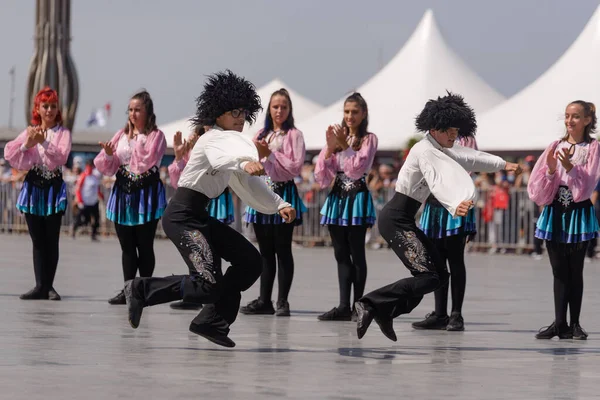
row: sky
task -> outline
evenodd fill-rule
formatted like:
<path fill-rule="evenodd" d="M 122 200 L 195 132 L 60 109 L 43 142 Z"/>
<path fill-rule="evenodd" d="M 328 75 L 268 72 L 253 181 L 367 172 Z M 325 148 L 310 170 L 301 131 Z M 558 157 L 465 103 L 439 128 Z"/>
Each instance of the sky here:
<path fill-rule="evenodd" d="M 507 97 L 514 95 L 534 80 L 554 63 L 577 37 L 599 4 L 598 0 L 307 0 L 169 0 L 79 0 L 72 2 L 71 54 L 79 76 L 80 95 L 74 132 L 87 129 L 86 122 L 92 110 L 110 102 L 113 112 L 105 130 L 116 131 L 125 123 L 128 100 L 139 89 L 146 88 L 152 96 L 159 125 L 190 116 L 194 110 L 194 99 L 199 95 L 206 75 L 227 68 L 249 79 L 258 87 L 277 77 L 301 94 L 323 105 L 331 104 L 370 78 L 399 51 L 411 34 L 427 9 L 431 8 L 448 46 L 491 86 Z M 27 73 L 32 55 L 36 2 L 32 0 L 0 0 L 0 127 L 9 125 L 9 69 L 16 66 L 14 125 L 20 128 L 26 124 L 24 107 Z"/>

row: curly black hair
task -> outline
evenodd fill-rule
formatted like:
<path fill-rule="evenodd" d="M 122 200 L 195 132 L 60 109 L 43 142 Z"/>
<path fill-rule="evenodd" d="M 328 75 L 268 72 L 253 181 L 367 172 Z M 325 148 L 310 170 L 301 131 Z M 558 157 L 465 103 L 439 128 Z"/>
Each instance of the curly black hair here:
<path fill-rule="evenodd" d="M 242 77 L 235 75 L 230 69 L 223 72 L 218 72 L 209 76 L 204 86 L 204 90 L 196 100 L 196 115 L 190 119 L 191 122 L 194 127 L 207 125 L 211 126 L 215 124 L 218 117 L 229 111 L 236 109 L 243 109 L 247 111 L 246 121 L 251 124 L 255 122 L 257 113 L 262 109 L 259 95 L 257 94 L 255 86 L 250 82 Z"/>
<path fill-rule="evenodd" d="M 448 92 L 446 97 L 438 97 L 436 101 L 432 99 L 427 102 L 424 108 L 416 118 L 416 130 L 423 132 L 429 132 L 431 129 L 444 131 L 450 128 L 459 128 L 458 135 L 462 137 L 470 137 L 474 136 L 477 128 L 477 124 L 474 111 L 464 100 L 462 96 Z"/>

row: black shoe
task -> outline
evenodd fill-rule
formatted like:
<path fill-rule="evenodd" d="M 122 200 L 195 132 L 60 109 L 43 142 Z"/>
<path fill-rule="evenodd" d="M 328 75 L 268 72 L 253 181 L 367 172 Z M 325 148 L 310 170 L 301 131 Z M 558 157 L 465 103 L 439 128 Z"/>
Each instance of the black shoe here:
<path fill-rule="evenodd" d="M 181 301 L 177 302 L 175 302 L 170 304 L 170 308 L 178 310 L 198 310 L 202 309 L 203 305 L 199 303 L 196 303 Z"/>
<path fill-rule="evenodd" d="M 464 320 L 461 314 L 459 313 L 452 313 L 449 319 L 446 329 L 448 331 L 464 331 Z"/>
<path fill-rule="evenodd" d="M 382 319 L 378 317 L 373 318 L 380 328 L 383 334 L 389 339 L 395 342 L 397 341 L 397 337 L 393 328 L 393 319 Z"/>
<path fill-rule="evenodd" d="M 236 346 L 235 342 L 231 340 L 228 336 L 228 329 L 224 331 L 220 329 L 217 329 L 213 326 L 209 324 L 196 324 L 192 322 L 190 325 L 189 330 L 194 333 L 203 337 L 214 343 L 222 346 L 231 348 Z"/>
<path fill-rule="evenodd" d="M 569 327 L 566 323 L 557 326 L 554 321 L 549 327 L 541 328 L 539 332 L 535 336 L 536 339 L 551 339 L 557 335 L 561 339 L 573 339 L 573 334 Z"/>
<path fill-rule="evenodd" d="M 275 314 L 275 310 L 271 301 L 263 302 L 260 298 L 255 300 L 254 300 L 247 304 L 247 305 L 240 308 L 240 313 L 248 315 L 271 315 Z"/>
<path fill-rule="evenodd" d="M 317 318 L 322 321 L 351 321 L 351 311 L 349 307 L 345 307 L 343 308 L 339 307 L 335 307 L 331 309 L 331 310 L 320 315 Z"/>
<path fill-rule="evenodd" d="M 375 316 L 375 309 L 368 304 L 359 301 L 355 303 L 355 307 L 357 314 L 357 335 L 360 340 L 365 334 L 368 328 L 373 320 Z"/>
<path fill-rule="evenodd" d="M 48 292 L 38 287 L 36 287 L 24 294 L 20 295 L 20 299 L 25 300 L 48 300 L 49 298 Z"/>
<path fill-rule="evenodd" d="M 290 316 L 290 310 L 288 301 L 284 300 L 279 300 L 277 303 L 277 308 L 275 314 L 277 316 Z"/>
<path fill-rule="evenodd" d="M 126 303 L 125 295 L 123 291 L 122 291 L 112 298 L 108 300 L 108 303 L 112 305 L 125 305 Z"/>
<path fill-rule="evenodd" d="M 357 322 L 357 312 L 355 307 L 353 307 L 351 315 L 351 321 L 353 322 Z"/>
<path fill-rule="evenodd" d="M 414 329 L 425 330 L 446 330 L 449 320 L 449 316 L 439 316 L 434 312 L 433 312 L 426 315 L 425 320 L 413 323 L 412 326 Z"/>
<path fill-rule="evenodd" d="M 61 300 L 61 296 L 58 294 L 54 288 L 51 288 L 48 293 L 48 299 L 51 300 L 55 301 L 59 301 Z"/>
<path fill-rule="evenodd" d="M 572 337 L 575 340 L 586 340 L 588 336 L 587 332 L 581 327 L 579 323 L 575 323 L 571 325 Z"/>
<path fill-rule="evenodd" d="M 126 299 L 126 303 L 128 307 L 128 319 L 130 324 L 134 329 L 138 328 L 141 318 L 144 306 L 144 301 L 137 294 L 133 286 L 135 279 L 126 282 L 124 289 L 124 295 Z"/>

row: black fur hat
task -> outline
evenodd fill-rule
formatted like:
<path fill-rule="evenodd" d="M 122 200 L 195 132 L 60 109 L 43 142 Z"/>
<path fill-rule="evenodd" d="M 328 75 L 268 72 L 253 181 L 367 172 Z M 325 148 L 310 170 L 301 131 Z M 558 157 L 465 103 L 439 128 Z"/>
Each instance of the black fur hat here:
<path fill-rule="evenodd" d="M 195 116 L 190 119 L 194 126 L 214 125 L 218 117 L 229 111 L 236 109 L 245 109 L 248 113 L 246 120 L 251 124 L 255 122 L 257 113 L 262 109 L 260 97 L 257 93 L 254 85 L 243 77 L 239 77 L 229 70 L 209 75 L 204 87 L 203 91 L 196 101 L 197 110 Z"/>
<path fill-rule="evenodd" d="M 470 137 L 475 135 L 477 125 L 474 111 L 464 100 L 462 96 L 448 92 L 446 96 L 440 97 L 436 100 L 429 100 L 420 114 L 416 117 L 416 130 L 424 132 L 428 132 L 433 129 L 443 131 L 452 128 L 459 128 L 458 135 L 462 137 Z"/>

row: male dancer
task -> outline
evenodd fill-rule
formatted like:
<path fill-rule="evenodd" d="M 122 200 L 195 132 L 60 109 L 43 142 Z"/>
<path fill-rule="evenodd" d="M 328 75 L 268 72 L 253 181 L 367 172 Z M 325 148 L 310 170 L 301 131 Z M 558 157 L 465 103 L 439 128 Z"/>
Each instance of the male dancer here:
<path fill-rule="evenodd" d="M 454 144 L 457 136 L 472 136 L 476 129 L 475 113 L 460 96 L 449 93 L 447 96 L 428 101 L 416 121 L 417 130 L 426 132 L 426 137 L 413 147 L 399 173 L 395 195 L 380 213 L 379 228 L 381 234 L 414 277 L 403 279 L 365 295 L 356 303 L 357 317 L 357 331 L 359 339 L 363 337 L 373 319 L 378 323 L 384 335 L 393 341 L 397 341 L 393 326 L 393 318 L 410 312 L 419 304 L 425 294 L 432 292 L 442 285 L 447 284 L 448 272 L 434 245 L 416 225 L 415 215 L 421 204 L 432 193 L 452 216 L 465 216 L 475 200 L 474 184 L 467 171 L 492 172 L 503 169 L 520 173 L 520 167 L 495 156 Z"/>
<path fill-rule="evenodd" d="M 286 223 L 291 223 L 295 218 L 295 210 L 267 187 L 265 183 L 258 175 L 264 175 L 263 165 L 259 161 L 256 145 L 249 139 L 240 134 L 246 121 L 253 123 L 261 106 L 254 85 L 229 71 L 209 76 L 203 92 L 198 98 L 196 115 L 192 120 L 196 126 L 209 125 L 213 128 L 199 138 L 191 153 L 190 158 L 180 178 L 178 187 L 163 216 L 163 227 L 166 234 L 176 246 L 190 269 L 199 272 L 193 275 L 180 275 L 161 278 L 138 278 L 126 282 L 125 289 L 129 321 L 133 329 L 138 327 L 144 307 L 180 300 L 205 304 L 204 309 L 192 320 L 189 330 L 215 343 L 227 347 L 234 347 L 235 343 L 228 337 L 230 325 L 235 321 L 240 304 L 241 292 L 247 290 L 258 278 L 262 270 L 262 260 L 259 252 L 243 235 L 208 214 L 206 207 L 211 198 L 219 196 L 228 185 L 247 204 L 265 214 L 279 213 Z M 224 275 L 221 270 L 221 257 L 232 264 Z"/>

